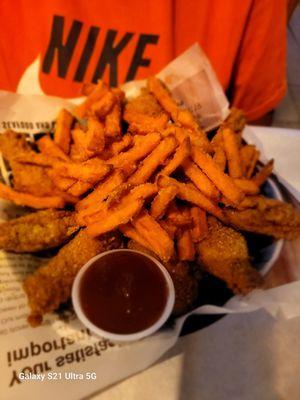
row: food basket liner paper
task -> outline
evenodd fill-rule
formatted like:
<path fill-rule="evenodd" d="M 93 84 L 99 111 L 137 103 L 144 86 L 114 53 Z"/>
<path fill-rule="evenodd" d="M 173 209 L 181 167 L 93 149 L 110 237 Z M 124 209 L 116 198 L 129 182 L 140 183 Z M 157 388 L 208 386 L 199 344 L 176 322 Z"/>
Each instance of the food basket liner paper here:
<path fill-rule="evenodd" d="M 120 345 L 92 335 L 78 320 L 71 309 L 67 308 L 56 314 L 46 316 L 43 325 L 33 329 L 27 323 L 28 308 L 25 294 L 22 288 L 22 282 L 44 259 L 30 255 L 10 254 L 0 251 L 0 398 L 5 400 L 32 399 L 51 399 L 55 396 L 71 400 L 81 399 L 148 367 L 162 357 L 177 341 L 186 318 L 192 314 L 247 314 L 263 308 L 270 316 L 270 320 L 277 321 L 287 320 L 300 316 L 300 282 L 296 281 L 268 290 L 255 291 L 245 297 L 235 296 L 222 307 L 210 305 L 201 306 L 162 329 L 154 335 L 138 342 Z M 175 60 L 159 74 L 177 98 L 196 112 L 202 125 L 207 129 L 216 125 L 228 115 L 228 103 L 207 59 L 196 44 Z M 35 134 L 50 131 L 55 117 L 62 107 L 72 110 L 75 102 L 54 97 L 41 95 L 24 95 L 0 91 L 0 127 L 2 132 L 9 128 L 19 132 L 27 132 L 32 140 Z M 294 241 L 284 246 L 283 253 L 279 261 L 285 263 L 289 272 L 289 280 L 299 279 L 300 251 L 299 241 Z M 11 205 L 5 201 L 0 202 L 0 218 L 4 220 L 20 213 L 21 209 Z M 38 374 L 57 373 L 50 379 L 21 381 L 19 377 L 20 372 Z M 126 91 L 130 96 L 137 92 L 141 84 L 130 83 L 126 85 Z M 9 173 L 2 161 L 2 174 L 7 181 Z M 266 142 L 261 149 L 263 159 L 269 146 Z M 299 148 L 299 137 L 293 136 L 294 146 Z M 204 94 L 213 90 L 213 98 L 206 99 Z M 97 373 L 97 379 L 88 379 L 88 373 Z M 285 171 L 281 178 L 285 182 L 289 179 Z M 251 140 L 255 143 L 255 134 L 249 133 Z M 192 99 L 184 94 L 192 92 Z M 71 373 L 78 374 L 76 380 Z M 243 341 L 240 342 L 242 352 Z"/>

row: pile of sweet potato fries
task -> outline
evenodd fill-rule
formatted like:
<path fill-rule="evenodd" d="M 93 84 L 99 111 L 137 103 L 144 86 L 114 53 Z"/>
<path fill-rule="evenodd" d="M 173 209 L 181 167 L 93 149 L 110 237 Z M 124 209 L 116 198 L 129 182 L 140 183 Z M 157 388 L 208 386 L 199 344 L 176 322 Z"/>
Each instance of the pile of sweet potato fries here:
<path fill-rule="evenodd" d="M 191 112 L 178 106 L 160 80 L 152 76 L 137 98 L 127 101 L 121 89 L 111 89 L 100 80 L 97 85 L 88 84 L 84 87 L 85 101 L 72 112 L 62 109 L 58 116 L 53 137 L 46 135 L 36 141 L 37 150 L 33 148 L 25 141 L 9 149 L 1 138 L 0 146 L 3 156 L 10 161 L 14 178 L 14 189 L 0 183 L 0 197 L 31 208 L 63 208 L 69 205 L 75 208 L 77 224 L 94 238 L 117 229 L 126 237 L 130 238 L 149 249 L 166 262 L 178 255 L 180 261 L 193 261 L 197 252 L 197 245 L 208 233 L 207 214 L 211 214 L 224 224 L 232 224 L 230 211 L 239 212 L 256 207 L 264 199 L 259 194 L 261 186 L 273 171 L 273 160 L 257 171 L 259 153 L 254 146 L 243 143 L 241 133 L 245 122 L 241 113 L 233 109 L 230 116 L 211 138 L 201 129 Z M 30 177 L 30 183 L 25 184 L 19 176 L 21 170 Z"/>

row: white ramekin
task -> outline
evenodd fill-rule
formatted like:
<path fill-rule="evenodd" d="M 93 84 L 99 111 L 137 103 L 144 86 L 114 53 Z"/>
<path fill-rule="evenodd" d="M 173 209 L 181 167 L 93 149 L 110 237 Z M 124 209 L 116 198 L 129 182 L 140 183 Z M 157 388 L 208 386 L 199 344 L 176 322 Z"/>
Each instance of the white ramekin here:
<path fill-rule="evenodd" d="M 173 282 L 166 268 L 156 259 L 145 253 L 139 251 L 128 249 L 115 249 L 117 250 L 112 250 L 101 253 L 91 259 L 81 268 L 74 281 L 72 289 L 72 301 L 75 312 L 80 321 L 96 335 L 102 337 L 118 342 L 129 342 L 141 339 L 154 333 L 164 324 L 170 315 L 173 309 L 175 298 L 175 292 Z M 163 312 L 158 320 L 152 325 L 146 329 L 132 334 L 118 334 L 106 331 L 101 329 L 95 325 L 88 319 L 83 310 L 80 301 L 79 291 L 82 278 L 89 267 L 97 260 L 110 253 L 121 252 L 128 252 L 140 254 L 153 261 L 163 274 L 167 285 L 168 295 L 167 301 Z"/>

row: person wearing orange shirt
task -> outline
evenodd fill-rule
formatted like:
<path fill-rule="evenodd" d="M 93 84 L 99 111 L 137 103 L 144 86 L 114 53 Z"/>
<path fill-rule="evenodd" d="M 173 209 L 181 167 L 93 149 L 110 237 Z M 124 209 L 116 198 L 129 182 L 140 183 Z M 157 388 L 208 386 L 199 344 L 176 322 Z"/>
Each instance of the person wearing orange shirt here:
<path fill-rule="evenodd" d="M 114 86 L 133 79 L 141 79 L 158 72 L 170 61 L 196 42 L 202 47 L 209 59 L 232 105 L 244 110 L 249 121 L 258 120 L 272 110 L 284 96 L 286 87 L 285 71 L 286 49 L 286 19 L 287 5 L 285 0 L 121 0 L 55 0 L 37 2 L 33 0 L 1 0 L 0 51 L 0 89 L 18 91 L 19 84 L 31 65 L 38 63 L 37 78 L 44 93 L 64 97 L 78 97 L 83 82 L 96 82 L 100 77 Z"/>

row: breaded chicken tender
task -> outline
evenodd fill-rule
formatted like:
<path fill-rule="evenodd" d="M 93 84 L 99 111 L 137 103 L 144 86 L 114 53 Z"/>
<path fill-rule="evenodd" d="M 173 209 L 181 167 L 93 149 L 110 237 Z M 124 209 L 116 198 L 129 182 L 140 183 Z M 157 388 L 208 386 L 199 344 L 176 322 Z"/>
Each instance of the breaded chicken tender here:
<path fill-rule="evenodd" d="M 13 181 L 13 187 L 15 191 L 29 194 L 40 197 L 55 196 L 60 196 L 68 203 L 74 204 L 78 199 L 74 196 L 61 190 L 56 187 L 49 174 L 49 168 L 44 166 L 28 163 L 24 163 L 17 161 L 21 158 L 27 157 L 30 160 L 32 156 L 42 156 L 38 153 L 33 152 L 31 146 L 26 140 L 25 135 L 17 133 L 13 131 L 7 131 L 0 135 L 0 152 L 5 160 L 8 162 L 12 171 Z"/>
<path fill-rule="evenodd" d="M 209 231 L 207 237 L 199 243 L 198 248 L 200 264 L 210 273 L 216 277 L 224 281 L 233 292 L 237 294 L 246 294 L 252 290 L 262 285 L 263 281 L 261 276 L 251 265 L 249 261 L 249 256 L 246 241 L 242 235 L 229 227 L 225 226 L 214 217 L 208 217 Z"/>
<path fill-rule="evenodd" d="M 49 209 L 29 214 L 0 224 L 0 249 L 16 253 L 35 252 L 59 246 L 65 243 L 79 228 L 75 220 L 74 213 L 69 211 L 60 211 L 52 209 Z"/>
<path fill-rule="evenodd" d="M 294 208 L 291 204 L 284 203 L 277 200 L 269 199 L 263 200 L 262 196 L 258 207 L 253 209 L 239 210 L 231 209 L 225 210 L 225 214 L 230 224 L 238 230 L 268 235 L 277 238 L 282 238 L 290 240 L 297 238 L 300 234 L 300 212 Z"/>
<path fill-rule="evenodd" d="M 33 195 L 40 196 L 48 196 L 60 193 L 49 177 L 48 173 L 46 168 L 39 166 L 27 164 L 22 164 L 16 161 L 11 161 L 10 166 L 12 170 L 13 178 L 13 183 L 14 189 L 21 192 L 25 192 Z"/>
<path fill-rule="evenodd" d="M 83 265 L 93 257 L 102 252 L 111 249 L 117 248 L 121 246 L 120 236 L 118 236 L 113 232 L 99 238 L 95 239 L 86 234 L 82 229 L 68 244 L 61 248 L 57 255 L 48 262 L 36 270 L 32 275 L 28 276 L 24 282 L 23 286 L 28 298 L 28 301 L 31 313 L 27 321 L 33 326 L 37 326 L 41 324 L 43 319 L 43 315 L 51 312 L 57 309 L 61 304 L 66 302 L 70 298 L 72 286 L 77 273 Z"/>

